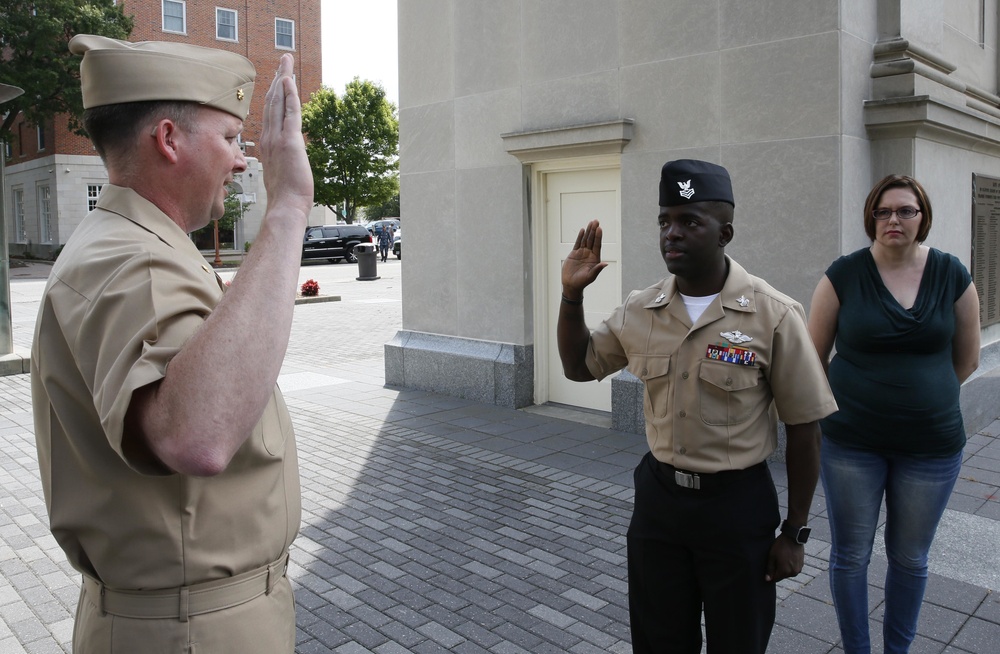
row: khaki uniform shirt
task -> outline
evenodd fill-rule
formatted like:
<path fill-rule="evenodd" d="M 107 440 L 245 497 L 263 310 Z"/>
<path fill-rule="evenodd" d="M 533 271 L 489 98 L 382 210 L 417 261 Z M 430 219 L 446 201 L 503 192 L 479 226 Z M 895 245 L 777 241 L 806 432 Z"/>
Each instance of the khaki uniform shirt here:
<path fill-rule="evenodd" d="M 588 369 L 599 380 L 624 367 L 645 383 L 644 408 L 648 446 L 657 460 L 685 470 L 706 473 L 746 468 L 763 461 L 777 448 L 777 417 L 787 424 L 809 423 L 827 416 L 837 408 L 819 358 L 807 332 L 802 305 L 747 272 L 728 256 L 729 273 L 723 289 L 693 326 L 673 277 L 646 289 L 632 292 L 624 303 L 592 333 L 587 358 Z"/>
<path fill-rule="evenodd" d="M 297 460 L 291 420 L 277 387 L 258 425 L 221 475 L 203 478 L 141 470 L 123 455 L 123 422 L 133 391 L 163 378 L 170 361 L 223 297 L 224 286 L 185 233 L 160 210 L 131 190 L 106 184 L 94 211 L 83 220 L 54 265 L 39 311 L 31 358 L 32 393 L 39 464 L 52 532 L 75 568 L 121 590 L 173 588 L 231 576 L 277 560 L 298 532 L 301 511 Z"/>

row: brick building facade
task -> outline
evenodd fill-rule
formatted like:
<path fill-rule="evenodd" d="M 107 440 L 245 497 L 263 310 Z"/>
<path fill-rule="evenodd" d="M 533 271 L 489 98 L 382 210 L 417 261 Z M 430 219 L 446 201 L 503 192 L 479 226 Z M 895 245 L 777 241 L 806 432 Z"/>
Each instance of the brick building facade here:
<path fill-rule="evenodd" d="M 240 53 L 252 61 L 258 73 L 250 112 L 242 132 L 249 167 L 237 180 L 248 210 L 237 226 L 233 241 L 237 249 L 256 236 L 266 203 L 261 165 L 255 155 L 255 143 L 259 140 L 264 97 L 282 52 L 291 52 L 295 57 L 296 78 L 303 104 L 321 85 L 322 68 L 320 0 L 272 0 L 262 4 L 231 0 L 121 0 L 126 13 L 135 17 L 130 41 L 176 41 Z M 106 170 L 87 138 L 71 133 L 66 116 L 61 116 L 40 127 L 21 120 L 14 126 L 12 142 L 7 145 L 7 164 L 4 194 L 7 238 L 11 253 L 52 258 L 93 205 L 100 188 L 107 180 Z M 314 222 L 322 222 L 323 210 L 319 208 Z"/>

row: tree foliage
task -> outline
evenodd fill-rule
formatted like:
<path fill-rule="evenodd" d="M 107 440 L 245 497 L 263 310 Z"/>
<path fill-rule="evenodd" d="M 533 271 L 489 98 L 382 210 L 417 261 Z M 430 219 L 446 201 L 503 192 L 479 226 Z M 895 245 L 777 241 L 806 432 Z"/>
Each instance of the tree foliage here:
<path fill-rule="evenodd" d="M 224 214 L 219 220 L 220 229 L 232 230 L 238 220 L 241 220 L 249 209 L 250 205 L 242 199 L 242 192 L 238 193 L 231 188 L 224 201 Z"/>
<path fill-rule="evenodd" d="M 0 10 L 0 82 L 20 87 L 25 91 L 23 95 L 3 105 L 3 111 L 8 112 L 0 124 L 0 140 L 6 140 L 18 115 L 22 112 L 28 122 L 37 125 L 58 114 L 69 114 L 71 129 L 81 132 L 79 118 L 83 111 L 79 72 L 81 57 L 68 52 L 68 41 L 78 33 L 96 34 L 126 40 L 133 29 L 133 17 L 125 15 L 123 5 L 112 0 L 3 0 Z"/>
<path fill-rule="evenodd" d="M 395 105 L 388 101 L 381 85 L 355 77 L 346 87 L 344 95 L 339 97 L 332 89 L 323 88 L 313 94 L 303 109 L 303 130 L 307 136 L 307 153 L 314 176 L 315 202 L 333 210 L 337 207 L 348 222 L 353 222 L 358 208 L 382 204 L 398 194 L 398 122 Z"/>
<path fill-rule="evenodd" d="M 229 192 L 224 200 L 224 215 L 218 219 L 218 226 L 220 233 L 227 232 L 232 233 L 235 229 L 236 222 L 242 219 L 251 205 L 241 200 L 242 194 L 235 191 L 230 188 Z M 211 234 L 214 241 L 214 221 L 210 221 L 208 225 L 192 232 L 192 235 L 196 242 L 201 242 Z"/>
<path fill-rule="evenodd" d="M 387 218 L 396 217 L 400 217 L 400 200 L 398 192 L 390 199 L 380 204 L 367 207 L 365 211 L 365 220 L 372 221 Z"/>

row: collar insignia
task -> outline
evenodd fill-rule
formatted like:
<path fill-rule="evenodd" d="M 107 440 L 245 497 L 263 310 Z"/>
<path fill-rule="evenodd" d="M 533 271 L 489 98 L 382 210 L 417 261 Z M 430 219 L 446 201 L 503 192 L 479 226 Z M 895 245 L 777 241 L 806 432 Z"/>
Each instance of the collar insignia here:
<path fill-rule="evenodd" d="M 691 189 L 691 179 L 686 182 L 677 182 L 680 189 L 680 195 L 684 197 L 685 199 L 689 199 L 695 194 L 695 190 Z"/>
<path fill-rule="evenodd" d="M 720 335 L 721 336 L 731 343 L 736 344 L 740 344 L 749 342 L 753 340 L 753 337 L 744 334 L 738 330 L 730 332 L 721 332 Z"/>
<path fill-rule="evenodd" d="M 740 306 L 745 308 L 746 307 L 750 304 L 750 300 L 748 299 L 743 295 L 741 295 L 737 300 Z"/>
<path fill-rule="evenodd" d="M 654 303 L 658 303 L 662 302 L 665 298 L 665 294 L 661 293 L 655 298 Z"/>
<path fill-rule="evenodd" d="M 241 89 L 237 89 L 236 96 L 238 101 L 242 101 L 244 99 L 245 95 L 243 90 Z"/>

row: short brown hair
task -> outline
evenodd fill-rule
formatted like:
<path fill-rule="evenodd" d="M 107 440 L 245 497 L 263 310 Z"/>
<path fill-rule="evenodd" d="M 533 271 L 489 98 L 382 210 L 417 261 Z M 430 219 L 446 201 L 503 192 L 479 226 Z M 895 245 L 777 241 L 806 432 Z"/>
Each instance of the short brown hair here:
<path fill-rule="evenodd" d="M 134 145 L 139 134 L 151 121 L 160 117 L 170 117 L 183 126 L 190 127 L 195 117 L 196 104 L 188 102 L 158 101 L 146 101 L 99 106 L 85 110 L 83 117 L 84 128 L 102 159 L 106 164 L 109 154 L 127 155 Z"/>
<path fill-rule="evenodd" d="M 921 214 L 921 223 L 916 238 L 917 242 L 923 243 L 928 236 L 932 225 L 932 207 L 928 196 L 921 184 L 911 177 L 897 174 L 890 174 L 877 183 L 869 193 L 864 206 L 864 225 L 865 231 L 870 240 L 875 241 L 876 231 L 875 226 L 876 220 L 873 214 L 883 194 L 888 190 L 894 188 L 903 188 L 909 190 L 916 196 Z"/>

